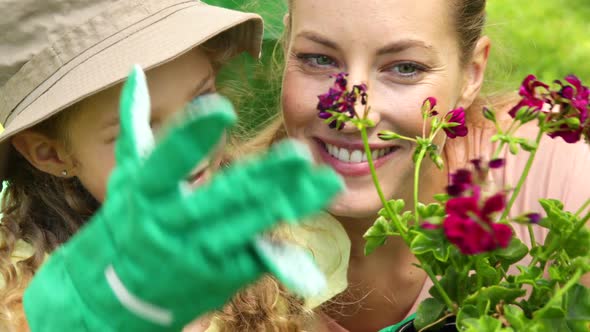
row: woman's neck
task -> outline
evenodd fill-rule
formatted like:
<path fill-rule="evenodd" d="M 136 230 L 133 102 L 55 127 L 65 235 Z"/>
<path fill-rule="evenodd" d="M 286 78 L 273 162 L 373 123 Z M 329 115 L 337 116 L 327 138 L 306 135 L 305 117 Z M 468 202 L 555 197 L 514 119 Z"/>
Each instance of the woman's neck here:
<path fill-rule="evenodd" d="M 367 256 L 364 254 L 365 240 L 363 236 L 373 224 L 377 215 L 364 218 L 337 217 L 349 236 L 351 243 L 351 250 L 348 275 L 349 289 L 341 298 L 334 302 L 354 304 L 342 307 L 331 315 L 339 324 L 351 331 L 375 331 L 396 323 L 406 317 L 413 306 L 423 287 L 426 277 L 425 272 L 414 265 L 419 262 L 401 237 L 389 237 L 384 245 Z M 432 203 L 434 194 L 442 192 L 447 183 L 447 172 L 429 168 L 429 175 L 423 173 L 421 190 L 419 200 L 424 203 Z M 408 191 L 400 198 L 405 200 L 407 210 L 413 211 L 413 191 Z"/>

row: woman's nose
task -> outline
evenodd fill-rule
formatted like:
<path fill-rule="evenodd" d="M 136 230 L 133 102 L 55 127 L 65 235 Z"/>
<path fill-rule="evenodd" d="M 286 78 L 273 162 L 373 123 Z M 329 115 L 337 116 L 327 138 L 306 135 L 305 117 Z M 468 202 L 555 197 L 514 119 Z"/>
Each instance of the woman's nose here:
<path fill-rule="evenodd" d="M 379 112 L 375 110 L 367 109 L 370 105 L 369 104 L 365 105 L 362 104 L 359 97 L 355 105 L 355 110 L 356 116 L 354 117 L 362 118 L 366 115 L 367 119 L 371 121 L 375 126 L 381 121 L 381 117 Z M 347 87 L 348 91 L 352 91 L 354 85 L 360 85 L 364 83 L 368 87 L 367 79 L 361 79 L 357 74 L 357 78 L 351 75 L 350 74 Z M 344 133 L 354 133 L 359 131 L 358 127 L 351 122 L 347 122 L 341 130 Z M 366 92 L 369 97 L 368 100 L 370 101 L 372 92 L 369 87 Z"/>

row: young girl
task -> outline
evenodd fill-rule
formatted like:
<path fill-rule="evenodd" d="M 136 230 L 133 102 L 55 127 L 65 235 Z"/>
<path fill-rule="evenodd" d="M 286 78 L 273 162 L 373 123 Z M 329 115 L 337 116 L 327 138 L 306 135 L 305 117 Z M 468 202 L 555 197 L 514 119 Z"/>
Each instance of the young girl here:
<path fill-rule="evenodd" d="M 465 166 L 474 158 L 489 158 L 494 148 L 489 142 L 496 129 L 481 114 L 482 106 L 487 104 L 500 112 L 501 121 L 509 119 L 507 112 L 517 102 L 511 95 L 486 99 L 480 95 L 491 43 L 483 34 L 486 0 L 372 0 L 364 1 L 344 0 L 291 0 L 285 22 L 286 61 L 283 82 L 281 118 L 260 137 L 259 147 L 282 137 L 293 137 L 307 145 L 318 163 L 329 165 L 344 177 L 347 189 L 328 210 L 344 231 L 334 224 L 332 237 L 347 237 L 351 240 L 350 259 L 341 263 L 348 268 L 346 291 L 317 308 L 315 323 L 309 329 L 315 331 L 376 331 L 398 322 L 417 310 L 418 303 L 428 297 L 429 282 L 424 272 L 413 265 L 417 260 L 400 238 L 390 238 L 384 247 L 365 258 L 363 233 L 373 224 L 381 203 L 372 182 L 367 161 L 351 157 L 363 151 L 361 137 L 356 127 L 347 125 L 339 131 L 329 128 L 317 115 L 317 96 L 326 92 L 333 83 L 333 75 L 347 71 L 349 86 L 365 83 L 368 87 L 371 110 L 369 118 L 376 124 L 369 132 L 369 144 L 377 160 L 377 174 L 387 199 L 396 198 L 412 202 L 414 169 L 412 154 L 415 146 L 405 141 L 382 141 L 377 136 L 378 131 L 389 130 L 412 138 L 423 133 L 420 106 L 427 97 L 436 96 L 439 110 L 445 111 L 460 107 L 467 109 L 468 136 L 442 142 L 446 169 L 443 173 L 431 162 L 422 166 L 420 202 L 431 202 L 434 194 L 442 193 L 448 183 L 448 173 Z M 572 145 L 545 137 L 529 176 L 512 211 L 516 215 L 530 211 L 542 212 L 537 199 L 548 197 L 562 200 L 570 210 L 577 210 L 590 195 L 590 187 L 586 168 L 590 160 L 590 151 L 583 143 Z M 259 294 L 259 298 L 240 296 L 220 315 L 220 324 L 234 328 L 244 321 L 264 327 L 270 316 L 282 311 L 267 307 L 272 288 L 259 285 L 259 289 L 253 288 L 246 294 Z M 526 154 L 512 155 L 506 152 L 501 156 L 507 164 L 497 180 L 500 186 L 514 187 L 526 162 Z M 524 126 L 517 135 L 533 139 L 536 134 L 535 126 Z M 524 227 L 515 226 L 519 239 L 530 245 L 529 234 Z M 256 304 L 270 312 L 265 315 L 244 315 Z M 348 257 L 348 253 L 324 252 L 329 257 Z M 545 234 L 537 228 L 537 241 L 543 241 Z M 325 237 L 325 231 L 315 236 Z"/>
<path fill-rule="evenodd" d="M 262 29 L 260 17 L 210 6 L 197 1 L 143 1 L 125 0 L 59 8 L 65 12 L 35 12 L 35 16 L 16 10 L 9 34 L 16 39 L 26 36 L 34 25 L 44 32 L 18 41 L 9 78 L 0 88 L 0 119 L 6 130 L 0 135 L 0 181 L 7 181 L 0 226 L 0 317 L 2 330 L 27 330 L 27 322 L 33 331 L 44 330 L 178 330 L 202 314 L 223 304 L 235 291 L 269 271 L 280 274 L 289 269 L 274 258 L 273 247 L 256 236 L 279 221 L 294 221 L 321 208 L 339 190 L 340 181 L 333 171 L 312 167 L 304 149 L 293 143 L 283 143 L 265 157 L 237 164 L 213 178 L 210 173 L 220 165 L 219 139 L 236 118 L 225 100 L 210 93 L 215 92 L 215 77 L 220 63 L 244 50 L 258 56 Z M 122 82 L 136 63 L 123 92 L 120 116 L 118 111 Z M 67 26 L 47 28 L 47 17 Z M 18 58 L 33 44 L 31 59 Z M 266 207 L 267 196 L 276 200 L 271 207 Z M 155 147 L 152 130 L 157 134 Z M 146 79 L 141 68 L 147 69 Z"/>

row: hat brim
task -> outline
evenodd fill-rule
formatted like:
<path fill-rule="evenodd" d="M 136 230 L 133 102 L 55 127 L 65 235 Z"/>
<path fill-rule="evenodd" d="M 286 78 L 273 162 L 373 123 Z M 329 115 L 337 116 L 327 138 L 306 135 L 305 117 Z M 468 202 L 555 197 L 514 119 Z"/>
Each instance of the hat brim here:
<path fill-rule="evenodd" d="M 0 136 L 0 181 L 5 180 L 6 168 L 6 152 L 10 137 L 47 119 L 64 109 L 87 97 L 124 81 L 134 64 L 138 64 L 145 70 L 152 68 L 170 61 L 211 39 L 223 33 L 227 34 L 235 54 L 247 51 L 256 58 L 260 55 L 263 24 L 259 15 L 225 9 L 196 2 L 194 4 L 169 14 L 156 22 L 150 23 L 131 34 L 96 53 L 70 68 L 59 79 L 48 80 L 42 84 L 49 85 L 44 91 L 38 92 L 33 101 L 17 114 L 12 115 Z"/>

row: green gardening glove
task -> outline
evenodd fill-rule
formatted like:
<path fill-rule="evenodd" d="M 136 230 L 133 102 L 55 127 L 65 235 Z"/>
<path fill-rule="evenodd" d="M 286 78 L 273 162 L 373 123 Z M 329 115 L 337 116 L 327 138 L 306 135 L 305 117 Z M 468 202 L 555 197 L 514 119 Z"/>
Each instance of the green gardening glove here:
<path fill-rule="evenodd" d="M 288 140 L 274 147 L 267 155 L 237 163 L 212 178 L 209 182 L 193 191 L 184 180 L 192 169 L 209 154 L 236 118 L 230 103 L 219 95 L 206 95 L 193 102 L 156 146 L 149 124 L 149 97 L 143 72 L 136 66 L 124 87 L 121 105 L 121 129 L 116 145 L 116 166 L 109 180 L 106 200 L 101 208 L 83 229 L 60 249 L 54 252 L 37 274 L 26 291 L 24 299 L 25 312 L 32 331 L 179 331 L 188 323 L 206 312 L 219 308 L 241 288 L 253 282 L 266 272 L 272 272 L 289 287 L 303 295 L 321 290 L 323 279 L 309 257 L 293 247 L 278 245 L 264 239 L 260 234 L 282 221 L 293 222 L 320 210 L 344 187 L 341 180 L 331 169 L 313 166 L 308 151 L 301 145 Z"/>

